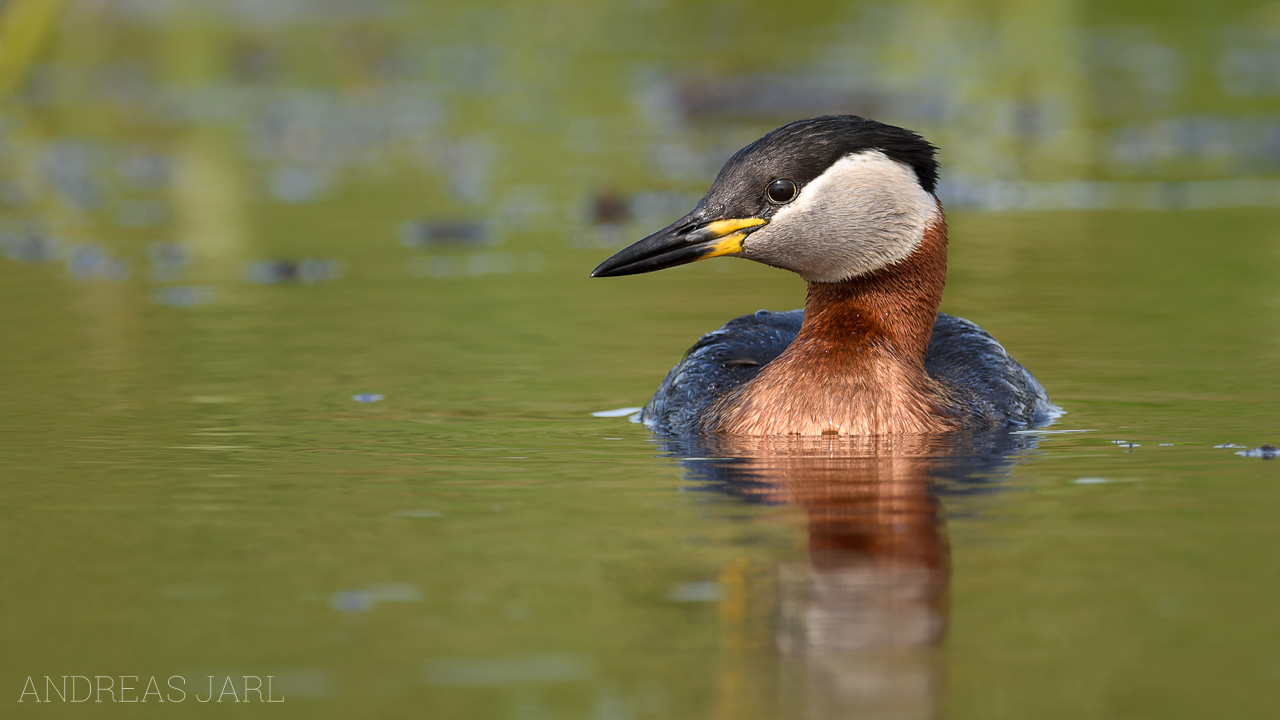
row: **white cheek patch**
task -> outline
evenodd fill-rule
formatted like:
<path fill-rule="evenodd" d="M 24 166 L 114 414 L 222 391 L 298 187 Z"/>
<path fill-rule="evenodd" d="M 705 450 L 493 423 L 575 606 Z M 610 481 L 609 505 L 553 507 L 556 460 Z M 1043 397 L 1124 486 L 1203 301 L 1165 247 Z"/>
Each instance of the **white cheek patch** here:
<path fill-rule="evenodd" d="M 938 213 L 936 198 L 922 188 L 912 170 L 875 149 L 846 156 L 802 189 L 797 199 L 777 212 L 768 225 L 748 237 L 742 255 L 777 267 L 792 270 L 810 282 L 834 282 L 865 274 L 907 258 L 920 244 L 930 220 Z"/>

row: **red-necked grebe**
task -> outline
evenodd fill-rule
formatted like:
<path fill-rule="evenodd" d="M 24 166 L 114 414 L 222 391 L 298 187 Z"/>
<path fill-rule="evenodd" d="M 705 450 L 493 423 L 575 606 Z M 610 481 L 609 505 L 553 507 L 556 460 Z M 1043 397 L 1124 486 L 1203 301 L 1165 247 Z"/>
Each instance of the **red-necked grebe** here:
<path fill-rule="evenodd" d="M 938 172 L 934 146 L 909 130 L 854 116 L 828 116 L 787 123 L 730 157 L 705 195 L 688 215 L 610 257 L 592 272 L 593 278 L 637 274 L 717 256 L 743 257 L 799 274 L 809 283 L 805 309 L 780 313 L 760 312 L 738 318 L 700 339 L 671 371 L 641 414 L 644 422 L 657 431 L 676 434 L 719 433 L 750 435 L 860 435 L 911 434 L 1042 425 L 1059 413 L 1039 383 L 994 338 L 973 323 L 937 312 L 945 282 L 947 233 L 942 207 L 934 194 Z"/>

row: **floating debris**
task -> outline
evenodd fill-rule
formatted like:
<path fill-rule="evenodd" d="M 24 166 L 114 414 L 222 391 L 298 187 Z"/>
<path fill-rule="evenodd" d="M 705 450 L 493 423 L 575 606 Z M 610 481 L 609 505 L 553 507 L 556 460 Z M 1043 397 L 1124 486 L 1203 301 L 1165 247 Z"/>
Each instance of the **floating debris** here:
<path fill-rule="evenodd" d="M 1105 484 L 1109 482 L 1106 478 L 1098 477 L 1082 477 L 1072 480 L 1074 484 L 1088 485 Z"/>
<path fill-rule="evenodd" d="M 494 244 L 493 234 L 485 224 L 469 221 L 449 221 L 435 222 L 423 220 L 412 220 L 402 223 L 399 229 L 399 236 L 402 244 L 412 248 L 423 248 L 444 246 L 461 247 L 480 247 Z"/>
<path fill-rule="evenodd" d="M 352 396 L 352 400 L 362 403 L 373 403 L 382 401 L 385 396 L 381 394 L 367 393 L 360 393 Z"/>
<path fill-rule="evenodd" d="M 1244 457 L 1267 459 L 1274 459 L 1280 456 L 1280 449 L 1273 445 L 1264 443 L 1263 445 L 1253 449 L 1238 451 L 1234 454 Z"/>
<path fill-rule="evenodd" d="M 631 207 L 627 198 L 615 190 L 608 189 L 596 193 L 592 200 L 590 211 L 590 219 L 593 224 L 620 225 L 630 221 L 632 217 Z"/>
<path fill-rule="evenodd" d="M 46 263 L 55 261 L 62 256 L 61 241 L 57 238 L 48 237 L 38 230 L 33 229 L 20 232 L 0 232 L 0 246 L 8 257 L 16 261 L 30 263 Z"/>
<path fill-rule="evenodd" d="M 156 289 L 151 296 L 156 304 L 178 307 L 188 307 L 208 303 L 214 298 L 213 288 L 201 286 L 170 286 Z"/>
<path fill-rule="evenodd" d="M 1170 447 L 1174 446 L 1174 443 L 1162 443 L 1158 446 L 1163 447 Z"/>
<path fill-rule="evenodd" d="M 866 82 L 857 73 L 823 76 L 761 72 L 737 75 L 708 75 L 682 80 L 673 89 L 674 108 L 686 119 L 693 121 L 724 121 L 728 119 L 818 115 L 831 112 L 831 108 L 882 108 L 891 100 L 887 91 Z"/>
<path fill-rule="evenodd" d="M 414 585 L 398 583 L 389 583 L 362 589 L 342 591 L 333 594 L 331 598 L 331 608 L 344 612 L 364 612 L 370 610 L 379 603 L 396 602 L 419 602 L 424 598 L 418 588 Z"/>
<path fill-rule="evenodd" d="M 1141 447 L 1141 445 L 1136 443 L 1131 442 L 1124 440 L 1112 440 L 1111 443 L 1120 447 L 1128 448 L 1132 448 Z"/>
<path fill-rule="evenodd" d="M 344 265 L 339 259 L 308 259 L 301 260 L 275 259 L 251 262 L 246 265 L 245 277 L 248 281 L 261 284 L 277 284 L 298 281 L 308 283 L 335 280 L 343 275 Z"/>
<path fill-rule="evenodd" d="M 1246 446 L 1233 443 L 1224 443 L 1218 445 L 1212 446 L 1216 449 L 1230 449 L 1245 448 Z"/>

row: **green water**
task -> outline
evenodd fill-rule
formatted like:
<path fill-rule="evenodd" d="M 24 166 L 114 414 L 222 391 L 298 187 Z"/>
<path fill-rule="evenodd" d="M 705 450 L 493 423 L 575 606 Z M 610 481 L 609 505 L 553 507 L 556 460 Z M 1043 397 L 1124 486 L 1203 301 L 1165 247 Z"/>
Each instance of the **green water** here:
<path fill-rule="evenodd" d="M 798 718 L 802 717 L 1099 718 L 1269 717 L 1280 672 L 1279 463 L 1235 454 L 1279 438 L 1280 205 L 1270 193 L 1280 168 L 1274 142 L 1280 87 L 1265 67 L 1280 16 L 1246 6 L 1204 14 L 1095 5 L 817 5 L 805 13 L 727 5 L 493 3 L 461 10 L 382 2 L 361 10 L 248 3 L 215 12 L 184 5 L 67 3 L 4 105 L 0 171 L 0 689 L 1 717 Z M 696 336 L 745 311 L 798 307 L 804 284 L 781 271 L 727 259 L 616 281 L 585 278 L 603 256 L 685 212 L 731 150 L 795 116 L 843 109 L 915 127 L 942 146 L 952 244 L 945 310 L 978 321 L 1033 371 L 1068 414 L 1045 432 L 983 454 L 950 445 L 698 448 L 733 460 L 680 460 L 639 425 L 590 413 L 641 404 Z M 45 702 L 44 677 L 78 676 L 157 679 L 168 702 L 97 692 L 98 703 Z M 272 678 L 272 703 L 244 702 L 243 676 Z M 222 702 L 203 703 L 210 676 L 240 683 Z M 186 682 L 183 700 L 164 685 L 174 675 Z"/>

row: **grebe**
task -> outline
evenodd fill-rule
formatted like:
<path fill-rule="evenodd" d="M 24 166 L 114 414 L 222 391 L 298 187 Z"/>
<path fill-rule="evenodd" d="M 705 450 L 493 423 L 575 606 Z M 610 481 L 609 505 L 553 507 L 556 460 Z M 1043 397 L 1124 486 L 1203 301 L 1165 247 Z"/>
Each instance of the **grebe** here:
<path fill-rule="evenodd" d="M 734 154 L 722 168 L 706 194 L 686 216 L 611 256 L 590 273 L 593 278 L 643 273 L 717 256 L 743 257 L 799 274 L 809 283 L 805 309 L 778 313 L 763 311 L 737 318 L 701 338 L 672 370 L 642 412 L 641 419 L 655 431 L 679 435 L 721 433 L 735 435 L 866 435 L 913 434 L 1043 425 L 1060 414 L 1036 379 L 990 335 L 969 321 L 937 312 L 945 283 L 947 232 L 942 208 L 934 193 L 938 170 L 934 146 L 913 131 L 846 114 L 801 120 L 780 127 Z"/>

